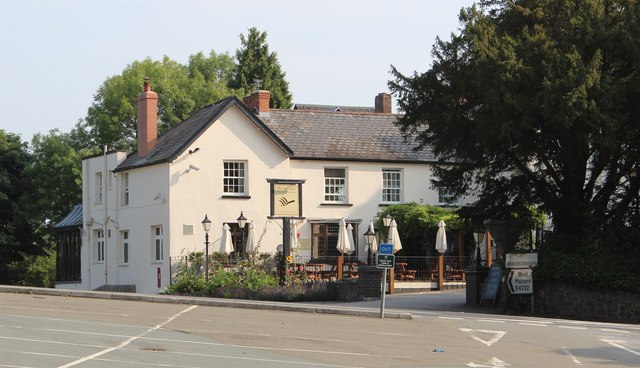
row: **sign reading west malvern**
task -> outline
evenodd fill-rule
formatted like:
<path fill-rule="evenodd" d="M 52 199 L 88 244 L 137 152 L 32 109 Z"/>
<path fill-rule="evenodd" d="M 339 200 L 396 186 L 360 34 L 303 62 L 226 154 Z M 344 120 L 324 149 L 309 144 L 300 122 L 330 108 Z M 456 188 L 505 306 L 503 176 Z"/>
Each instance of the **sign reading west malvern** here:
<path fill-rule="evenodd" d="M 532 270 L 529 268 L 525 269 L 515 269 L 511 270 L 508 279 L 508 286 L 511 294 L 531 294 L 533 291 L 533 285 Z"/>

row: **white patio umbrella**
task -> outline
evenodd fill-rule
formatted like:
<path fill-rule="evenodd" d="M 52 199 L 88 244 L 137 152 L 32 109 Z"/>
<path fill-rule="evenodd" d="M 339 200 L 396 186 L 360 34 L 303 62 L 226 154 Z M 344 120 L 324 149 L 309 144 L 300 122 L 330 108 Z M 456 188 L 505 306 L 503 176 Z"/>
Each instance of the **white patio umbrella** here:
<path fill-rule="evenodd" d="M 389 225 L 390 239 L 391 244 L 393 244 L 393 253 L 395 253 L 402 249 L 402 246 L 400 238 L 398 233 L 396 220 L 394 218 Z"/>
<path fill-rule="evenodd" d="M 447 249 L 447 244 L 446 233 L 445 229 L 446 225 L 444 221 L 440 220 L 438 224 L 438 228 L 436 238 L 436 243 L 435 247 L 438 252 L 438 290 L 442 290 L 444 279 L 444 269 L 443 254 Z"/>
<path fill-rule="evenodd" d="M 253 221 L 251 221 L 249 225 L 249 230 L 248 235 L 246 241 L 246 252 L 250 254 L 257 252 L 256 241 L 255 226 Z"/>
<path fill-rule="evenodd" d="M 338 239 L 336 249 L 342 254 L 348 253 L 349 254 L 353 252 L 352 246 L 349 241 L 349 237 L 347 233 L 346 223 L 343 217 L 339 223 Z"/>
<path fill-rule="evenodd" d="M 223 226 L 222 236 L 221 239 L 220 252 L 228 255 L 229 254 L 234 251 L 233 250 L 232 237 L 231 238 L 230 228 L 228 224 L 224 223 Z"/>
<path fill-rule="evenodd" d="M 438 228 L 436 238 L 436 243 L 435 247 L 437 251 L 441 254 L 447 251 L 447 241 L 445 228 L 446 226 L 445 222 L 441 219 L 438 224 Z"/>
<path fill-rule="evenodd" d="M 350 246 L 350 250 L 346 252 L 350 255 L 351 254 L 355 251 L 355 243 L 353 235 L 353 226 L 350 224 L 348 224 L 346 228 L 348 235 L 349 242 Z"/>
<path fill-rule="evenodd" d="M 299 245 L 297 239 L 297 226 L 296 224 L 292 224 L 290 234 L 290 252 L 293 256 L 298 249 Z"/>
<path fill-rule="evenodd" d="M 372 253 L 376 253 L 378 249 L 378 244 L 376 236 L 375 238 L 374 236 L 373 241 L 370 247 L 371 247 L 371 251 Z M 371 221 L 370 224 L 369 228 L 371 229 L 371 233 L 375 234 L 373 221 Z"/>

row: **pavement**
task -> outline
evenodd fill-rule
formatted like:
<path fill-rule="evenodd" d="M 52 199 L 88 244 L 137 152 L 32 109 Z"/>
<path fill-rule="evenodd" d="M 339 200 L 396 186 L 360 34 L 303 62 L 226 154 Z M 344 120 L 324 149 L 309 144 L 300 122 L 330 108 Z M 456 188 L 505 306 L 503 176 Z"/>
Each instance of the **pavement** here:
<path fill-rule="evenodd" d="M 381 300 L 377 299 L 354 302 L 307 302 L 303 303 L 248 300 L 166 295 L 73 290 L 0 285 L 0 292 L 9 293 L 21 293 L 41 295 L 109 299 L 209 306 L 273 310 L 346 315 L 374 317 L 380 317 L 381 307 Z M 384 313 L 384 318 L 411 319 L 417 314 L 433 312 L 491 313 L 495 311 L 490 307 L 466 306 L 465 288 L 452 290 L 389 294 L 385 296 Z"/>

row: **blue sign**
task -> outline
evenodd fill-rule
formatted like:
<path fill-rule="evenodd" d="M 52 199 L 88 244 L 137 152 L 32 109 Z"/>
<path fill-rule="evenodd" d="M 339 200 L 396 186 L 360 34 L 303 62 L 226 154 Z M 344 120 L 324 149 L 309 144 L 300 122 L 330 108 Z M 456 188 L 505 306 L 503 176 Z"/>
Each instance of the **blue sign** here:
<path fill-rule="evenodd" d="M 390 255 L 393 254 L 393 245 L 391 244 L 381 244 L 379 245 L 378 254 L 386 255 Z"/>

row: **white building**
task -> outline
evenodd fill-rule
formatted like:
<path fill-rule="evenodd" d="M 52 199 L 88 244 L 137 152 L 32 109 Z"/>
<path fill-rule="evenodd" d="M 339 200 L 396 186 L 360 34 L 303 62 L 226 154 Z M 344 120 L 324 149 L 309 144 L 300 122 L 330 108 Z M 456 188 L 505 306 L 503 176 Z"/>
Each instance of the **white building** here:
<path fill-rule="evenodd" d="M 105 286 L 132 285 L 137 292 L 155 293 L 167 285 L 180 257 L 195 251 L 204 252 L 205 235 L 201 222 L 206 214 L 211 221 L 209 253 L 219 250 L 223 224 L 227 223 L 231 228 L 236 249 L 241 251 L 244 245 L 236 220 L 242 212 L 255 226 L 261 252 L 275 252 L 277 245 L 282 243 L 282 221 L 268 219 L 270 207 L 270 188 L 267 179 L 303 179 L 302 192 L 304 221 L 298 224 L 300 250 L 296 253 L 303 259 L 336 256 L 337 224 L 341 217 L 353 225 L 357 250 L 355 255 L 365 261 L 367 254 L 363 234 L 376 213 L 385 205 L 415 201 L 427 204 L 441 204 L 445 199 L 431 188 L 431 166 L 436 160 L 429 150 L 414 152 L 412 142 L 406 143 L 394 123 L 398 116 L 391 113 L 391 95 L 378 94 L 374 109 L 301 105 L 291 110 L 269 110 L 269 91 L 258 91 L 241 102 L 234 96 L 204 107 L 163 135 L 157 138 L 157 95 L 145 81 L 145 91 L 138 98 L 138 150 L 127 156 L 126 152 L 111 152 L 83 159 L 83 232 L 80 256 L 81 276 L 79 280 L 58 283 L 55 287 L 91 290 Z"/>

